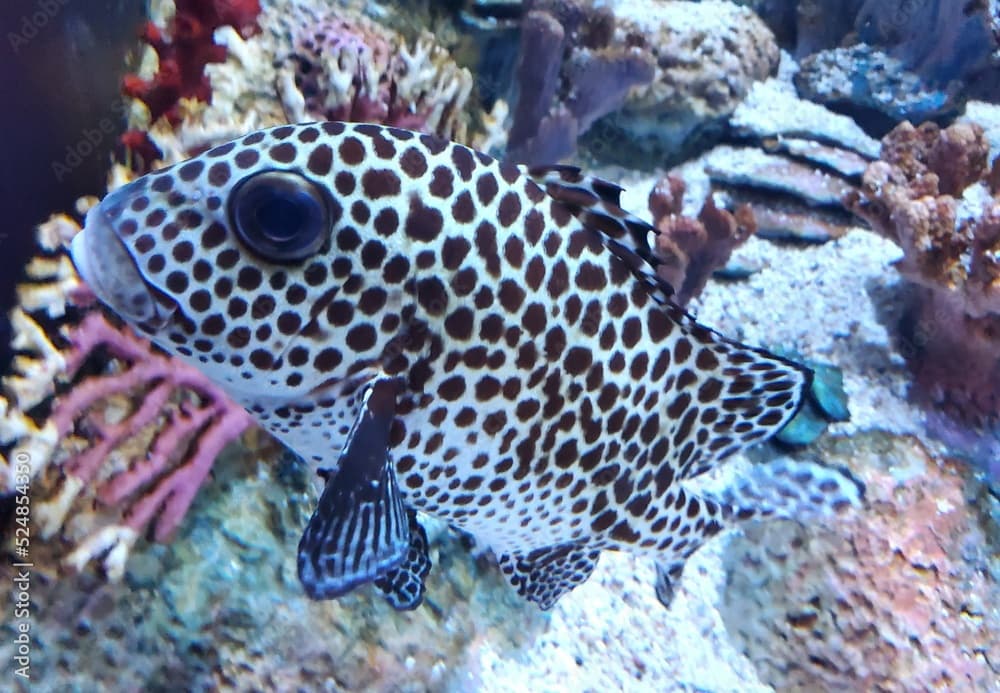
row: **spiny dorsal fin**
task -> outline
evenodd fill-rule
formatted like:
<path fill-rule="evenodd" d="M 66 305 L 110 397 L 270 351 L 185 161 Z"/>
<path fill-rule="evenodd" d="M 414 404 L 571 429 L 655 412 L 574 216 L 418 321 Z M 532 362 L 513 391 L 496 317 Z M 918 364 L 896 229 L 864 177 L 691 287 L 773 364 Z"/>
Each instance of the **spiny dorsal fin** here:
<path fill-rule="evenodd" d="M 605 247 L 626 263 L 635 276 L 666 298 L 674 294 L 674 288 L 657 274 L 656 269 L 662 263 L 652 251 L 659 231 L 652 225 L 621 208 L 620 203 L 621 187 L 604 179 L 583 174 L 578 167 L 563 165 L 521 167 L 523 171 L 551 197 L 566 206 L 575 217 L 588 228 L 600 234 Z"/>

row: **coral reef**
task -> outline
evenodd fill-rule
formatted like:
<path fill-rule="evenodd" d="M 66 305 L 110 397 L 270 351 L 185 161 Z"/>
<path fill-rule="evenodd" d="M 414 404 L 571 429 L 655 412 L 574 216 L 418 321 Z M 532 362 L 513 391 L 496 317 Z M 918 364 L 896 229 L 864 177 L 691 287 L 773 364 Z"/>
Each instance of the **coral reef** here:
<path fill-rule="evenodd" d="M 711 195 L 707 196 L 697 218 L 682 216 L 685 182 L 675 175 L 668 175 L 655 185 L 649 196 L 649 207 L 654 225 L 659 231 L 653 253 L 661 263 L 657 269 L 658 274 L 674 288 L 676 301 L 683 306 L 702 291 L 713 272 L 726 265 L 734 249 L 756 231 L 756 224 L 752 211 L 746 206 L 739 207 L 733 213 L 717 207 Z"/>
<path fill-rule="evenodd" d="M 1000 671 L 1000 624 L 997 550 L 997 502 L 981 483 L 969 478 L 968 467 L 946 459 L 935 459 L 914 439 L 875 432 L 819 443 L 818 455 L 830 463 L 846 466 L 866 484 L 867 510 L 833 526 L 803 526 L 789 521 L 748 527 L 743 536 L 734 537 L 727 549 L 728 585 L 723 615 L 728 629 L 756 665 L 763 679 L 780 690 L 935 690 L 978 691 L 995 689 Z"/>
<path fill-rule="evenodd" d="M 183 99 L 177 103 L 177 123 L 164 117 L 150 124 L 141 114 L 132 116 L 133 133 L 129 135 L 134 146 L 170 165 L 247 132 L 284 123 L 326 118 L 356 118 L 409 126 L 484 148 L 502 141 L 500 124 L 505 114 L 505 104 L 497 101 L 494 113 L 484 113 L 474 97 L 471 73 L 457 65 L 429 32 L 416 30 L 417 39 L 408 43 L 401 34 L 364 17 L 358 2 L 318 4 L 304 0 L 269 0 L 255 19 L 259 32 L 247 38 L 230 25 L 219 27 L 213 36 L 226 62 L 206 64 L 204 72 L 211 87 L 211 102 Z"/>
<path fill-rule="evenodd" d="M 163 30 L 150 20 L 143 28 L 142 38 L 157 54 L 157 70 L 151 78 L 145 79 L 135 74 L 126 75 L 122 84 L 122 94 L 142 102 L 148 110 L 148 125 L 163 117 L 174 127 L 182 120 L 180 101 L 187 98 L 210 103 L 212 94 L 211 85 L 205 71 L 207 64 L 225 62 L 227 55 L 226 47 L 215 43 L 213 34 L 219 27 L 230 26 L 245 39 L 260 30 L 255 21 L 261 10 L 259 0 L 174 0 L 174 15 Z M 121 142 L 141 158 L 145 169 L 162 154 L 142 129 L 133 128 L 123 135 Z"/>
<path fill-rule="evenodd" d="M 865 172 L 860 191 L 849 193 L 845 203 L 880 233 L 899 245 L 905 255 L 896 265 L 900 272 L 923 289 L 912 307 L 904 326 L 905 352 L 917 372 L 917 384 L 924 397 L 960 419 L 979 425 L 996 425 L 1000 417 L 1000 251 L 1000 201 L 994 181 L 998 164 L 988 167 L 989 145 L 979 125 L 960 122 L 944 129 L 928 122 L 917 128 L 904 122 L 884 138 L 882 160 L 871 164 Z"/>
<path fill-rule="evenodd" d="M 9 454 L 0 456 L 0 491 L 12 492 L 13 477 L 8 459 L 29 460 L 34 484 L 33 517 L 44 540 L 61 532 L 77 546 L 63 561 L 78 570 L 98 558 L 111 579 L 120 578 L 131 547 L 149 526 L 156 541 L 166 540 L 178 526 L 221 450 L 251 425 L 251 417 L 193 368 L 163 355 L 127 328 L 110 324 L 100 311 L 81 308 L 93 300 L 61 248 L 79 228 L 68 217 L 56 217 L 40 227 L 39 238 L 47 254 L 28 267 L 29 281 L 19 287 L 21 305 L 11 315 L 16 331 L 13 347 L 21 354 L 14 359 L 14 373 L 3 379 L 0 401 L 0 444 Z M 56 335 L 48 321 L 68 314 Z"/>
<path fill-rule="evenodd" d="M 842 197 L 857 187 L 868 164 L 878 157 L 879 144 L 846 117 L 799 98 L 791 86 L 778 78 L 756 83 L 728 120 L 727 127 L 732 144 L 718 144 L 695 162 L 678 167 L 691 187 L 697 189 L 698 178 L 705 179 L 726 208 L 733 209 L 747 204 L 755 217 L 758 238 L 797 243 L 822 243 L 842 236 L 859 221 L 843 207 Z"/>

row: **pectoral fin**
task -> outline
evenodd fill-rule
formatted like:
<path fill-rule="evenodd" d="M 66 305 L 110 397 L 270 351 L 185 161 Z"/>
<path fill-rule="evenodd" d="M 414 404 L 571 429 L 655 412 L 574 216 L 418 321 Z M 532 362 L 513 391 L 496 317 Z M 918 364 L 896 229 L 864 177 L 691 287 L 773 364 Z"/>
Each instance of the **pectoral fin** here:
<path fill-rule="evenodd" d="M 389 433 L 394 419 L 398 384 L 395 380 L 380 377 L 367 385 L 358 417 L 349 433 L 335 470 L 329 473 L 317 507 L 304 532 L 298 548 L 298 574 L 306 594 L 313 599 L 329 599 L 341 596 L 360 584 L 372 581 L 398 566 L 406 559 L 411 543 L 411 531 L 389 452 Z"/>

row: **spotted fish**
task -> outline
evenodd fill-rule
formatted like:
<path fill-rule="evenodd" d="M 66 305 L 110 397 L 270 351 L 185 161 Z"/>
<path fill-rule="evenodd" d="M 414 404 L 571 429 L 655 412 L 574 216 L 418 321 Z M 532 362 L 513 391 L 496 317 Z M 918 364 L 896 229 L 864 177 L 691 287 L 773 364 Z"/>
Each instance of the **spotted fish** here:
<path fill-rule="evenodd" d="M 320 499 L 298 547 L 298 574 L 308 596 L 331 599 L 371 581 L 401 610 L 420 604 L 431 560 L 415 510 L 441 518 L 491 546 L 509 583 L 544 609 L 588 578 L 603 550 L 630 550 L 655 558 L 658 595 L 666 605 L 686 559 L 709 537 L 740 520 L 765 515 L 810 515 L 857 502 L 863 490 L 851 477 L 817 463 L 780 460 L 756 466 L 751 475 L 720 494 L 699 493 L 690 482 L 737 451 L 770 437 L 795 415 L 811 378 L 808 369 L 766 351 L 734 342 L 701 325 L 670 300 L 671 289 L 654 272 L 655 228 L 619 208 L 620 187 L 565 166 L 528 168 L 507 164 L 458 144 L 394 127 L 330 122 L 288 125 L 254 133 L 138 179 L 108 195 L 88 216 L 71 249 L 76 265 L 104 303 L 169 352 L 203 370 L 277 437 L 315 466 L 324 481 Z"/>

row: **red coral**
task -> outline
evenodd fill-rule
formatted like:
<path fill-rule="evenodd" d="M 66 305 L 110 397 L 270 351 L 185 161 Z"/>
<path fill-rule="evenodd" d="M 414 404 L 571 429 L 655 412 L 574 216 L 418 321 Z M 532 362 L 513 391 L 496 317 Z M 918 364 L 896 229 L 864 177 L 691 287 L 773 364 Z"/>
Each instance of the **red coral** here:
<path fill-rule="evenodd" d="M 95 310 L 70 332 L 71 347 L 65 355 L 67 376 L 71 378 L 100 347 L 125 366 L 120 372 L 89 377 L 75 385 L 67 394 L 56 401 L 51 418 L 60 439 L 79 429 L 88 430 L 91 445 L 65 463 L 66 474 L 80 481 L 80 487 L 97 483 L 97 498 L 111 507 L 130 502 L 124 519 L 125 525 L 141 533 L 158 513 L 154 536 L 157 541 L 165 540 L 176 529 L 221 450 L 252 424 L 250 416 L 194 368 L 154 351 L 150 343 L 126 328 L 116 328 Z M 129 460 L 129 467 L 102 481 L 97 480 L 112 451 L 121 448 L 152 425 L 158 430 L 144 457 Z M 96 404 L 116 395 L 139 399 L 133 410 L 115 424 L 92 412 Z"/>
<path fill-rule="evenodd" d="M 259 0 L 175 0 L 176 11 L 164 34 L 154 23 L 148 22 L 141 33 L 142 39 L 153 47 L 160 63 L 153 79 L 145 80 L 134 74 L 126 75 L 122 85 L 122 92 L 145 103 L 149 109 L 151 123 L 165 116 L 172 125 L 179 123 L 178 103 L 181 98 L 191 98 L 211 102 L 211 85 L 203 70 L 207 64 L 224 62 L 227 54 L 226 47 L 214 44 L 213 33 L 221 26 L 232 26 L 245 38 L 260 31 L 255 21 L 261 10 Z M 141 134 L 131 130 L 123 136 L 123 143 L 136 142 Z"/>
<path fill-rule="evenodd" d="M 654 224 L 660 232 L 654 251 L 661 263 L 657 273 L 675 289 L 675 299 L 682 305 L 701 293 L 712 273 L 727 263 L 734 248 L 756 232 L 756 222 L 752 211 L 748 205 L 742 205 L 733 213 L 717 208 L 711 195 L 707 197 L 697 219 L 683 216 L 681 212 L 685 185 L 681 178 L 669 174 L 655 186 L 649 197 L 649 208 L 654 220 Z"/>

